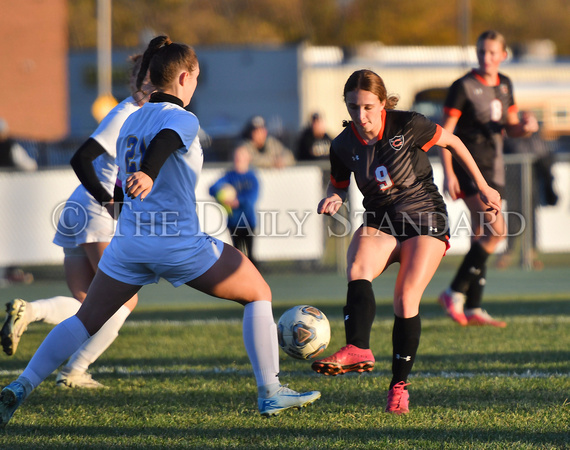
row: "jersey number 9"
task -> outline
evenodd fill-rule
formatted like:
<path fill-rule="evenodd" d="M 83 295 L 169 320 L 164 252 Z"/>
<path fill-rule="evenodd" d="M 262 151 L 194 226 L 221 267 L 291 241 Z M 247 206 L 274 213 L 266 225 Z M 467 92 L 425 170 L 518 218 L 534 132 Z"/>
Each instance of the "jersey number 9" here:
<path fill-rule="evenodd" d="M 390 177 L 388 170 L 385 166 L 381 165 L 381 166 L 377 167 L 375 171 L 375 176 L 380 190 L 385 190 L 390 188 L 394 184 Z"/>

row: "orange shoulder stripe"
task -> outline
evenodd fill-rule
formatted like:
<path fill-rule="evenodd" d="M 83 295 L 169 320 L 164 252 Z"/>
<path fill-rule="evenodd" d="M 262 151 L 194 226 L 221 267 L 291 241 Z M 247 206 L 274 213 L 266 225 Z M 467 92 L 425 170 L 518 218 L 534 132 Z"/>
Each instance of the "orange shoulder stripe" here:
<path fill-rule="evenodd" d="M 462 114 L 462 111 L 458 109 L 449 107 L 444 107 L 444 113 L 451 117 L 455 117 L 459 118 Z"/>
<path fill-rule="evenodd" d="M 436 131 L 434 135 L 431 140 L 427 142 L 423 147 L 422 145 L 422 150 L 426 152 L 438 142 L 441 136 L 442 132 L 442 128 L 441 126 L 436 124 Z"/>
<path fill-rule="evenodd" d="M 350 183 L 350 180 L 347 180 L 339 182 L 335 180 L 333 176 L 331 174 L 330 179 L 331 183 L 335 188 L 340 189 L 347 189 Z"/>

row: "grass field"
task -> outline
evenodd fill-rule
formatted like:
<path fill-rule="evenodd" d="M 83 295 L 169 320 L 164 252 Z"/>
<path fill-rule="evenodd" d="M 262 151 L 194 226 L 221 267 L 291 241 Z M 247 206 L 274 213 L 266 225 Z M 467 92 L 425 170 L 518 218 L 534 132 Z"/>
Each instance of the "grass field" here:
<path fill-rule="evenodd" d="M 450 281 L 453 271 L 442 266 L 427 289 L 422 305 L 422 340 L 410 381 L 410 415 L 398 417 L 383 413 L 390 374 L 392 313 L 390 298 L 396 271 L 389 271 L 374 282 L 378 305 L 371 343 L 377 362 L 373 373 L 326 377 L 312 373 L 310 363 L 294 360 L 281 353 L 281 380 L 297 390 L 321 390 L 322 398 L 304 411 L 287 411 L 271 420 L 257 415 L 255 381 L 241 340 L 241 306 L 207 297 L 184 287 L 175 289 L 164 283 L 143 288 L 139 305 L 110 349 L 91 367 L 95 378 L 110 388 L 93 392 L 56 389 L 53 375 L 30 396 L 0 436 L 0 448 L 182 448 L 369 449 L 386 448 L 559 449 L 570 448 L 570 269 L 558 266 L 541 272 L 495 271 L 490 272 L 485 307 L 493 314 L 509 321 L 506 329 L 459 327 L 445 317 L 436 302 L 437 293 Z M 346 285 L 343 278 L 337 274 L 299 275 L 273 273 L 266 274 L 273 291 L 275 320 L 289 306 L 306 303 L 322 308 L 331 321 L 332 339 L 327 355 L 345 344 L 342 314 Z M 22 339 L 16 356 L 0 355 L 0 384 L 5 385 L 19 374 L 52 326 L 34 323 Z M 68 293 L 63 281 L 40 280 L 29 286 L 12 286 L 0 290 L 2 304 L 13 297 L 33 299 Z"/>

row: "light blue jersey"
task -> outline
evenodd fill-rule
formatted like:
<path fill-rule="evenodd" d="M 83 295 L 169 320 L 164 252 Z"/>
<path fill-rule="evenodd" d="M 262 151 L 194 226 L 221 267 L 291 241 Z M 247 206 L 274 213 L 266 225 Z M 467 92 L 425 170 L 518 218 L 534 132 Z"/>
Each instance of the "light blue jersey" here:
<path fill-rule="evenodd" d="M 117 141 L 117 164 L 119 168 L 119 177 L 125 190 L 127 177 L 139 170 L 144 153 L 153 138 L 163 129 L 174 130 L 180 137 L 184 145 L 170 155 L 160 170 L 151 191 L 143 201 L 139 197 L 132 199 L 125 195 L 124 203 L 118 222 L 116 232 L 100 263 L 100 268 L 110 276 L 130 284 L 146 284 L 157 281 L 160 275 L 178 286 L 202 274 L 219 258 L 223 243 L 201 232 L 196 209 L 195 187 L 203 164 L 203 153 L 198 138 L 199 122 L 196 116 L 177 105 L 166 102 L 155 103 L 149 102 L 125 121 Z"/>

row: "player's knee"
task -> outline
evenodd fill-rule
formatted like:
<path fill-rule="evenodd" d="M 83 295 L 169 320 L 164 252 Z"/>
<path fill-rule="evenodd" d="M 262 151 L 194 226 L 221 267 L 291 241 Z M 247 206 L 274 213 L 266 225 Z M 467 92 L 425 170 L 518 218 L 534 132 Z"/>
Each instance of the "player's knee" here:
<path fill-rule="evenodd" d="M 252 301 L 271 301 L 272 297 L 271 290 L 268 284 L 263 279 L 263 282 L 256 283 L 254 287 L 254 292 L 252 297 Z"/>
<path fill-rule="evenodd" d="M 347 276 L 348 280 L 371 279 L 370 271 L 370 267 L 368 265 L 362 264 L 360 261 L 356 260 L 348 263 L 347 272 Z"/>
<path fill-rule="evenodd" d="M 138 302 L 138 296 L 136 293 L 134 296 L 125 303 L 125 306 L 132 312 L 135 308 Z"/>
<path fill-rule="evenodd" d="M 80 302 L 83 303 L 85 299 L 87 294 L 85 291 L 81 290 L 71 290 L 72 294 L 73 297 Z"/>
<path fill-rule="evenodd" d="M 419 307 L 421 295 L 418 295 L 420 288 L 409 286 L 401 289 L 395 288 L 394 297 L 393 301 L 395 314 L 399 317 L 406 318 L 415 317 L 419 312 Z"/>

